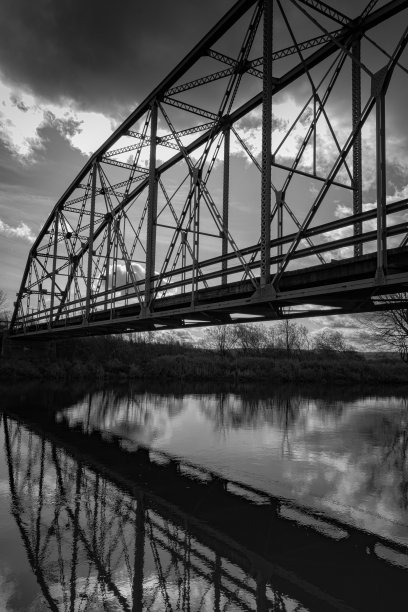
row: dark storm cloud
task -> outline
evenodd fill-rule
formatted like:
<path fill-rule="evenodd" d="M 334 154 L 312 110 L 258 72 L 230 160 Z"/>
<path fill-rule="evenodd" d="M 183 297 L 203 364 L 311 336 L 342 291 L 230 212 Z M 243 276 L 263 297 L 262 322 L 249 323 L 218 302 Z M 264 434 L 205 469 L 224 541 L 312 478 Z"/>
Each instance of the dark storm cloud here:
<path fill-rule="evenodd" d="M 386 165 L 387 187 L 387 191 L 392 194 L 401 190 L 408 185 L 408 173 L 406 165 L 402 165 L 395 161 L 394 163 L 390 163 Z"/>
<path fill-rule="evenodd" d="M 50 111 L 46 111 L 44 114 L 45 120 L 45 126 L 51 126 L 56 128 L 60 134 L 66 137 L 72 137 L 76 134 L 81 132 L 81 126 L 83 123 L 83 121 L 77 120 L 72 117 L 64 119 L 58 118 Z"/>
<path fill-rule="evenodd" d="M 56 201 L 61 193 L 65 190 L 71 180 L 84 164 L 87 159 L 78 149 L 73 148 L 67 137 L 71 135 L 79 123 L 69 119 L 65 121 L 57 119 L 50 113 L 45 113 L 45 119 L 43 123 L 37 130 L 38 142 L 33 142 L 29 161 L 17 158 L 6 144 L 0 138 L 0 192 L 10 194 L 4 199 L 0 199 L 0 212 L 5 202 L 13 200 L 13 207 L 19 208 L 18 203 L 14 196 L 15 188 L 19 188 L 24 198 L 28 193 L 34 197 L 54 197 Z M 33 217 L 43 214 L 37 211 Z M 55 202 L 49 201 L 48 206 Z"/>
<path fill-rule="evenodd" d="M 253 113 L 245 116 L 240 120 L 237 127 L 245 131 L 261 129 L 262 123 L 262 117 L 260 113 L 255 114 Z M 277 116 L 273 114 L 272 117 L 272 132 L 277 130 L 282 131 L 288 128 L 290 122 Z"/>
<path fill-rule="evenodd" d="M 56 0 L 2 0 L 0 26 L 0 70 L 8 82 L 25 87 L 46 99 L 56 102 L 72 97 L 82 109 L 100 110 L 109 113 L 124 112 L 145 96 L 174 66 L 218 20 L 234 4 L 233 0 L 207 0 L 205 4 L 198 0 L 189 0 L 142 2 L 135 0 L 122 0 L 118 3 L 101 0 Z"/>
<path fill-rule="evenodd" d="M 40 144 L 33 144 L 30 162 L 15 156 L 0 138 L 0 244 L 1 288 L 5 290 L 9 298 L 9 305 L 13 302 L 15 293 L 18 289 L 31 242 L 21 236 L 23 228 L 27 236 L 35 236 L 48 216 L 53 206 L 61 194 L 65 190 L 73 176 L 85 164 L 86 158 L 79 150 L 73 148 L 67 138 L 67 133 L 73 128 L 68 124 L 64 125 L 48 113 L 42 126 L 37 129 Z"/>
<path fill-rule="evenodd" d="M 239 121 L 237 127 L 245 131 L 255 129 L 260 129 L 262 124 L 262 118 L 261 114 L 252 113 L 245 116 Z"/>
<path fill-rule="evenodd" d="M 27 112 L 29 109 L 29 107 L 20 99 L 14 94 L 10 96 L 10 102 L 20 110 L 24 112 Z"/>

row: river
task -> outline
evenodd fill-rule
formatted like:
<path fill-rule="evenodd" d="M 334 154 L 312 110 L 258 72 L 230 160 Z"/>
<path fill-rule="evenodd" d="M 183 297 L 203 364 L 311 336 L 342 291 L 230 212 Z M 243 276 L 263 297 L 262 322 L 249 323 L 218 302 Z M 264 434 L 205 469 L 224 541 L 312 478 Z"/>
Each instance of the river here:
<path fill-rule="evenodd" d="M 398 610 L 398 587 L 408 579 L 408 391 L 247 386 L 222 387 L 168 385 L 91 387 L 80 384 L 68 386 L 34 385 L 2 388 L 0 462 L 0 612 L 36 612 L 42 610 L 97 611 L 101 610 L 202 611 L 274 610 L 282 612 L 329 610 Z M 351 587 L 358 570 L 359 584 Z M 326 568 L 336 563 L 335 572 Z"/>

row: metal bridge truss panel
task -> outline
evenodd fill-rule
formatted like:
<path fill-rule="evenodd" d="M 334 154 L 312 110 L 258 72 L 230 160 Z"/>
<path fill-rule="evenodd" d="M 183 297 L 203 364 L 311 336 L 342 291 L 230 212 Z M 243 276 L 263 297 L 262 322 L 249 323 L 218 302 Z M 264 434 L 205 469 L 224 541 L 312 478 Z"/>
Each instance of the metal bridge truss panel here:
<path fill-rule="evenodd" d="M 12 320 L 11 335 L 52 337 L 65 333 L 77 335 L 160 329 L 321 314 L 376 310 L 382 305 L 377 295 L 403 294 L 407 287 L 408 201 L 387 182 L 386 171 L 396 155 L 387 132 L 393 107 L 407 92 L 407 2 L 398 0 L 383 3 L 369 2 L 361 15 L 345 15 L 322 2 L 305 0 L 240 0 L 93 155 L 56 204 L 30 251 Z M 393 31 L 392 43 L 383 48 L 383 31 Z"/>

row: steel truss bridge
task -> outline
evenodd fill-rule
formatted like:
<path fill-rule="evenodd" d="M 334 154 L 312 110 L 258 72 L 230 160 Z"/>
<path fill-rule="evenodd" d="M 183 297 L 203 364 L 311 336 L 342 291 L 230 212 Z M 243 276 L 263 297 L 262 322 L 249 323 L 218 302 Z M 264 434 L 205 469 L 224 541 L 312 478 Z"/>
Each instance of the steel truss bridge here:
<path fill-rule="evenodd" d="M 24 415 L 2 414 L 13 513 L 31 566 L 42 593 L 42 604 L 54 611 L 84 612 L 93 610 L 154 611 L 236 611 L 283 612 L 308 610 L 337 611 L 397 609 L 406 591 L 406 570 L 384 560 L 389 555 L 407 559 L 407 547 L 375 534 L 367 532 L 279 497 L 275 497 L 160 452 L 142 448 L 130 453 L 113 440 L 108 441 L 95 432 L 90 437 L 80 428 L 70 429 L 65 421 L 53 422 L 47 415 L 38 422 L 28 412 Z"/>
<path fill-rule="evenodd" d="M 387 178 L 392 160 L 396 159 L 394 113 L 407 91 L 408 5 L 405 0 L 369 0 L 359 15 L 348 15 L 319 0 L 239 0 L 92 156 L 56 204 L 31 249 L 16 302 L 10 330 L 12 336 L 32 338 L 150 330 L 341 313 L 366 312 L 384 308 L 384 296 L 393 296 L 391 307 L 399 306 L 408 285 L 408 199 Z"/>

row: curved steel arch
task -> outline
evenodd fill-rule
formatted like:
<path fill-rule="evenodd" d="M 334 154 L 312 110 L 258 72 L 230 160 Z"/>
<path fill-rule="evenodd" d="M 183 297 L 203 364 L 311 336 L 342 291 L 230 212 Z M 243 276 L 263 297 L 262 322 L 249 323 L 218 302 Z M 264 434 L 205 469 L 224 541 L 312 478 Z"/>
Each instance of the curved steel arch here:
<path fill-rule="evenodd" d="M 353 19 L 317 0 L 292 0 L 284 8 L 280 0 L 240 0 L 92 156 L 56 204 L 30 252 L 11 322 L 11 335 L 52 335 L 58 333 L 99 333 L 230 322 L 237 313 L 247 320 L 319 314 L 322 305 L 337 312 L 379 308 L 372 294 L 401 292 L 407 287 L 406 273 L 389 274 L 388 251 L 394 267 L 405 267 L 408 224 L 396 223 L 387 228 L 386 218 L 408 208 L 405 199 L 386 206 L 385 173 L 385 97 L 395 67 L 408 71 L 399 63 L 408 39 L 405 29 L 391 54 L 370 39 L 366 33 L 408 8 L 404 0 L 393 0 L 375 10 L 376 1 L 369 1 L 361 15 Z M 241 148 L 261 174 L 252 198 L 261 203 L 256 207 L 259 242 L 240 245 L 233 229 L 231 189 L 235 186 L 233 146 Z M 311 93 L 300 115 L 293 121 L 283 140 L 289 139 L 301 121 L 306 129 L 292 160 L 281 158 L 282 141 L 275 149 L 271 145 L 273 100 L 305 78 Z M 376 230 L 363 233 L 363 222 L 372 220 L 372 212 L 362 210 L 362 128 L 376 108 L 377 193 Z M 335 188 L 354 194 L 352 211 L 346 218 L 313 225 L 316 215 Z M 349 88 L 351 108 L 347 137 L 342 144 L 327 106 L 340 84 Z M 251 149 L 240 120 L 259 121 L 253 111 L 262 106 L 262 146 L 260 163 Z M 289 201 L 288 194 L 301 176 L 310 180 L 318 193 L 309 208 Z M 319 162 L 318 137 L 322 123 L 327 125 L 337 154 L 327 167 Z M 354 246 L 355 259 L 336 271 L 328 269 L 323 254 Z M 291 280 L 286 270 L 297 259 L 304 267 L 320 260 L 316 292 L 315 270 Z M 237 41 L 234 58 L 212 48 L 231 35 Z M 381 70 L 371 67 L 370 49 L 381 48 L 385 62 Z M 327 233 L 348 226 L 353 228 L 353 236 L 327 241 Z M 276 22 L 286 34 L 286 44 L 275 50 Z M 364 243 L 377 244 L 375 258 L 361 257 Z M 390 252 L 389 239 L 400 236 L 399 250 Z M 314 36 L 299 41 L 298 25 Z M 279 171 L 280 189 L 272 181 L 272 169 Z M 311 168 L 304 162 L 311 150 Z M 328 18 L 336 29 L 327 30 Z M 288 314 L 292 306 L 302 309 Z M 137 208 L 144 194 L 147 200 Z M 362 73 L 369 81 L 362 84 Z"/>

